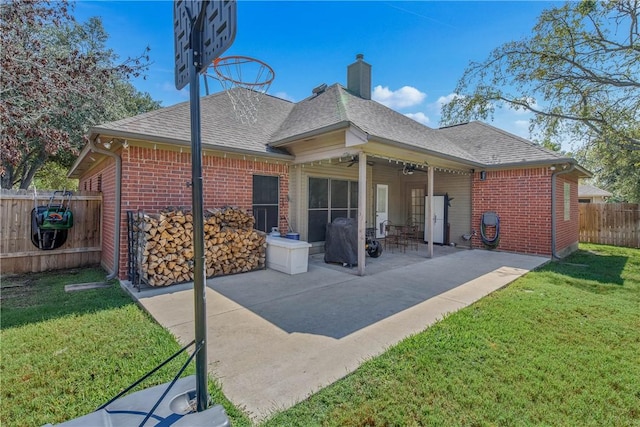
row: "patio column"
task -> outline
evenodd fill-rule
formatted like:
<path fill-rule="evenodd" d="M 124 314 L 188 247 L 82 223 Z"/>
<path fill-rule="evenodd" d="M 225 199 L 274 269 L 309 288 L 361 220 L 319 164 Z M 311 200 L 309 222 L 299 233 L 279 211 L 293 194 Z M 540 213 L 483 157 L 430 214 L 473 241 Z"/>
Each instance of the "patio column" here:
<path fill-rule="evenodd" d="M 365 273 L 365 259 L 366 255 L 365 248 L 366 218 L 366 198 L 367 192 L 366 175 L 367 160 L 366 153 L 360 152 L 358 155 L 359 176 L 358 183 L 358 244 L 357 248 L 358 260 L 358 275 L 362 277 Z"/>
<path fill-rule="evenodd" d="M 427 223 L 429 224 L 428 229 L 428 252 L 427 254 L 428 258 L 433 258 L 433 245 L 434 231 L 433 222 L 434 202 L 433 198 L 434 178 L 434 170 L 433 166 L 429 165 L 428 168 L 428 183 L 427 192 L 428 196 L 427 205 L 428 210 Z"/>

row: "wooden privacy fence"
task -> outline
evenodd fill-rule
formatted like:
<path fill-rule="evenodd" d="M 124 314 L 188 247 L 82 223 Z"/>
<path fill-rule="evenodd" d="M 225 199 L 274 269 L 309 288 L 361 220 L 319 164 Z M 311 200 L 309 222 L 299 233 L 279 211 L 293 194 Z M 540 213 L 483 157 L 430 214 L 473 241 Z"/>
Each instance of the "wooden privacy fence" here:
<path fill-rule="evenodd" d="M 580 236 L 579 235 L 580 242 L 596 243 L 635 248 L 640 248 L 640 204 L 610 203 L 580 203 L 579 208 Z"/>
<path fill-rule="evenodd" d="M 73 192 L 70 204 L 74 223 L 72 228 L 68 230 L 67 240 L 60 248 L 51 250 L 42 250 L 33 244 L 31 238 L 32 228 L 31 213 L 35 206 L 47 205 L 53 192 L 38 192 L 36 199 L 32 190 L 2 190 L 0 195 L 0 270 L 1 274 L 34 272 L 79 267 L 98 264 L 101 258 L 101 211 L 102 195 L 97 192 Z"/>

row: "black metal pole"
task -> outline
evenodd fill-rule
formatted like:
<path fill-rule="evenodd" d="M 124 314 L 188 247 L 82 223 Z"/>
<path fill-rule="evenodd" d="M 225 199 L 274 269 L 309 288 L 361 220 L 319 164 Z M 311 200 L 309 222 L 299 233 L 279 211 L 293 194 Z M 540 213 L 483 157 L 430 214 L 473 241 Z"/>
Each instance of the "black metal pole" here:
<path fill-rule="evenodd" d="M 194 233 L 193 237 L 194 253 L 194 290 L 195 312 L 195 336 L 196 346 L 200 347 L 195 359 L 196 371 L 196 390 L 197 412 L 205 411 L 208 405 L 207 366 L 207 357 L 206 336 L 207 332 L 206 319 L 205 257 L 204 248 L 203 180 L 202 169 L 199 74 L 201 58 L 201 41 L 202 31 L 199 24 L 200 18 L 193 27 L 191 34 L 191 51 L 192 57 L 190 63 L 190 98 L 192 169 L 192 209 Z"/>

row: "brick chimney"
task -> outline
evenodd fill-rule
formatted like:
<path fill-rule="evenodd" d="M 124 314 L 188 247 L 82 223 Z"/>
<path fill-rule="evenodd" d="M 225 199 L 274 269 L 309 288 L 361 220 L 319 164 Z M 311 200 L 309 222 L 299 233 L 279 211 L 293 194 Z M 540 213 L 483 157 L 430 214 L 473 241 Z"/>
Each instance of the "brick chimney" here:
<path fill-rule="evenodd" d="M 364 55 L 362 54 L 356 54 L 356 62 L 348 66 L 347 73 L 347 89 L 354 94 L 364 99 L 371 100 L 371 65 L 363 61 Z"/>

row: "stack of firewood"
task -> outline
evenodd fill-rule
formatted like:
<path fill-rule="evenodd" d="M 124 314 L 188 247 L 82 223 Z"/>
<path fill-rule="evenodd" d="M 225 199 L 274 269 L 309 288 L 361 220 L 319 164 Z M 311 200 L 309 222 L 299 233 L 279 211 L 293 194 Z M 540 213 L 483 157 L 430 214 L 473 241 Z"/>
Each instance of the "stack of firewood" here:
<path fill-rule="evenodd" d="M 166 286 L 177 283 L 193 280 L 193 218 L 191 213 L 178 209 L 169 209 L 157 214 L 142 214 L 138 216 L 137 227 L 138 261 L 142 279 L 151 286 Z M 253 229 L 254 218 L 240 209 L 229 207 L 220 209 L 206 210 L 204 221 L 205 254 L 206 276 L 210 277 L 250 271 L 265 268 L 266 234 Z"/>

